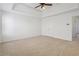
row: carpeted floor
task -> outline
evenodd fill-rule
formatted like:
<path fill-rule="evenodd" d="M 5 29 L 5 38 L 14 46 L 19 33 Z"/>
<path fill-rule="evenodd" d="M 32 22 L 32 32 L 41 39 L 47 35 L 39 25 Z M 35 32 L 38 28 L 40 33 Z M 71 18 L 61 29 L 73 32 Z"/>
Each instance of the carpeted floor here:
<path fill-rule="evenodd" d="M 79 40 L 69 41 L 67 41 L 59 39 L 49 37 L 45 36 L 39 36 L 37 37 L 26 39 L 19 40 L 7 42 L 5 43 L 1 43 L 0 46 L 0 55 L 9 56 L 79 56 Z"/>

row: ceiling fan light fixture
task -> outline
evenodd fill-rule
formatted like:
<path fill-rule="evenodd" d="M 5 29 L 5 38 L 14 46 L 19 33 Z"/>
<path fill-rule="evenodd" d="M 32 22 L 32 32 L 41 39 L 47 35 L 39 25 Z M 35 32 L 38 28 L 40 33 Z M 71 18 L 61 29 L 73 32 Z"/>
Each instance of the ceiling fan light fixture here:
<path fill-rule="evenodd" d="M 38 3 L 41 4 L 35 7 L 36 8 L 41 7 L 41 9 L 46 9 L 46 6 L 52 6 L 52 4 L 46 3 Z"/>
<path fill-rule="evenodd" d="M 47 9 L 44 7 L 42 7 L 42 9 Z"/>

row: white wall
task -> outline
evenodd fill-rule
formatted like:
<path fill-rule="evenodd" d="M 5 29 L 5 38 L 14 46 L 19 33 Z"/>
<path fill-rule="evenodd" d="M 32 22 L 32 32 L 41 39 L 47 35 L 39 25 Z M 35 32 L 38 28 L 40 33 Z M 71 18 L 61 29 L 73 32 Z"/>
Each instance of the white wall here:
<path fill-rule="evenodd" d="M 2 27 L 3 31 L 2 29 L 3 37 L 4 40 L 2 41 L 7 41 L 19 39 L 23 38 L 27 38 L 35 36 L 39 36 L 41 33 L 41 29 L 40 25 L 41 21 L 39 20 L 41 19 L 40 16 L 42 14 L 33 8 L 30 8 L 30 7 L 24 4 L 20 3 L 16 4 L 17 3 L 2 3 L 4 4 L 0 4 L 2 8 L 3 12 L 2 21 Z"/>
<path fill-rule="evenodd" d="M 76 34 L 79 34 L 79 16 L 74 16 L 72 22 L 73 26 L 72 24 L 72 33 L 73 37 L 76 37 Z"/>
<path fill-rule="evenodd" d="M 34 17 L 22 15 L 14 13 L 8 12 L 4 12 L 3 16 L 2 17 L 2 24 L 3 30 L 3 34 L 4 38 L 3 36 L 4 40 L 4 41 L 8 41 L 18 39 L 31 37 L 35 36 L 39 36 L 41 32 L 39 31 L 41 31 L 40 24 L 40 18 L 38 17 Z"/>
<path fill-rule="evenodd" d="M 0 43 L 2 40 L 2 11 L 0 11 Z"/>
<path fill-rule="evenodd" d="M 78 16 L 79 15 L 79 12 L 77 8 L 78 8 L 78 6 L 75 7 L 73 8 L 73 7 L 71 9 L 69 9 L 69 11 L 66 9 L 67 11 L 64 10 L 63 7 L 61 9 L 63 9 L 64 12 L 58 13 L 58 14 L 54 12 L 58 12 L 58 11 L 53 12 L 53 11 L 51 12 L 51 11 L 49 11 L 48 12 L 46 11 L 46 15 L 44 11 L 44 14 L 43 14 L 43 19 L 42 19 L 42 35 L 51 36 L 51 37 L 56 37 L 56 38 L 64 39 L 64 40 L 69 40 L 69 41 L 72 41 L 72 17 L 77 15 Z M 69 7 L 70 5 L 65 4 Z M 59 8 L 58 8 L 59 12 L 62 10 L 59 10 Z M 69 25 L 66 25 L 69 24 Z M 71 9 L 73 9 L 71 10 Z M 54 13 L 54 14 L 53 14 Z"/>
<path fill-rule="evenodd" d="M 72 26 L 71 21 L 71 17 L 67 16 L 69 15 L 64 14 L 63 15 L 59 15 L 50 17 L 48 17 L 42 20 L 42 35 L 45 35 L 58 38 L 66 40 L 72 40 L 72 34 L 71 36 L 72 32 L 72 28 L 71 30 Z M 66 25 L 69 24 L 71 25 Z"/>
<path fill-rule="evenodd" d="M 36 11 L 32 8 L 29 7 L 22 4 L 15 5 L 17 6 L 13 9 L 12 10 L 12 4 L 13 5 L 12 3 L 10 7 L 11 7 L 11 8 L 9 8 L 8 7 L 9 7 L 9 3 L 8 5 L 6 4 L 5 4 L 3 9 L 4 11 L 2 18 L 2 23 L 3 31 L 4 41 L 8 41 L 16 39 L 26 38 L 40 35 L 45 35 L 58 38 L 71 41 L 72 39 L 72 18 L 73 16 L 77 16 L 79 15 L 78 6 L 77 4 L 63 4 L 57 5 L 55 8 L 54 6 L 48 10 L 47 10 L 43 12 L 42 13 L 42 19 L 41 17 L 41 13 L 37 11 Z M 6 8 L 8 8 L 7 10 Z M 67 25 L 68 24 L 70 25 Z"/>

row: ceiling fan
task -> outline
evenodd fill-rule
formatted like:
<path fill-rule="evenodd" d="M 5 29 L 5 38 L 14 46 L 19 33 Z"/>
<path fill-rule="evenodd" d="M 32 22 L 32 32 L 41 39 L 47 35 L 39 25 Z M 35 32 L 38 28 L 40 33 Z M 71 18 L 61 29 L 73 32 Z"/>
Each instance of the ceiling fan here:
<path fill-rule="evenodd" d="M 50 3 L 38 3 L 41 4 L 35 7 L 36 8 L 41 7 L 43 10 L 45 7 L 46 6 L 52 6 L 52 4 Z"/>

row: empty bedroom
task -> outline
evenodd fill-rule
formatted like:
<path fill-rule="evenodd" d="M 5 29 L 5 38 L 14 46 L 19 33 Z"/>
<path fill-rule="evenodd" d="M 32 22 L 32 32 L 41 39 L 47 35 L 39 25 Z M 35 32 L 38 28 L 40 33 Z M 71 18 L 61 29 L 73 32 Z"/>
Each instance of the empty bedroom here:
<path fill-rule="evenodd" d="M 78 38 L 79 31 L 78 33 L 79 26 L 78 22 L 79 18 L 79 4 L 77 3 L 0 3 L 0 56 L 79 56 L 79 36 Z"/>

